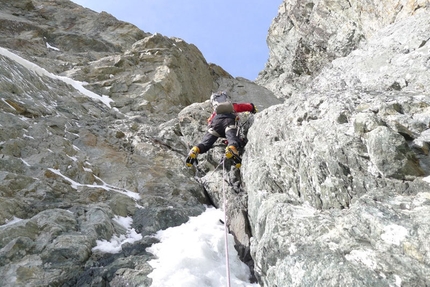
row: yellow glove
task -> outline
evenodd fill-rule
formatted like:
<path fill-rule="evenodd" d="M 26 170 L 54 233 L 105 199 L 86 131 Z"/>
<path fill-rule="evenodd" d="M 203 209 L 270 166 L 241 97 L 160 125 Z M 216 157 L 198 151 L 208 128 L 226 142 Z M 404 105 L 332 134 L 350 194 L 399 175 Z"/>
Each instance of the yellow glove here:
<path fill-rule="evenodd" d="M 200 151 L 198 147 L 196 146 L 194 146 L 190 151 L 186 160 L 186 165 L 189 167 L 191 167 L 195 164 L 193 163 L 198 164 L 197 156 Z"/>

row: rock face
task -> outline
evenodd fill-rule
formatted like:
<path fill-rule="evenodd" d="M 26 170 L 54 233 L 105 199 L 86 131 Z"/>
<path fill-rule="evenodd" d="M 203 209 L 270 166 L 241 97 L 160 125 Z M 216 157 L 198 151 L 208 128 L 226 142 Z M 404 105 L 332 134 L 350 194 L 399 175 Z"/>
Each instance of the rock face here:
<path fill-rule="evenodd" d="M 150 286 L 151 281 L 146 275 L 152 271 L 147 262 L 153 256 L 144 250 L 155 241 L 150 235 L 159 230 L 182 224 L 205 209 L 205 204 L 219 204 L 218 199 L 209 197 L 209 193 L 195 177 L 195 171 L 185 168 L 184 161 L 189 145 L 200 139 L 211 111 L 206 101 L 213 90 L 226 90 L 238 101 L 252 101 L 262 110 L 270 105 L 280 103 L 269 90 L 245 79 L 234 79 L 220 67 L 206 62 L 198 48 L 181 40 L 143 32 L 133 25 L 119 21 L 107 13 L 97 13 L 68 1 L 3 1 L 0 5 L 1 38 L 0 60 L 0 280 L 3 286 L 90 286 L 111 284 L 115 286 Z M 125 238 L 116 254 L 101 252 L 97 243 L 115 239 Z M 242 257 L 248 256 L 250 266 L 248 236 Z M 242 232 L 244 226 L 238 222 L 236 233 Z M 246 213 L 240 212 L 242 220 L 246 221 Z"/>
<path fill-rule="evenodd" d="M 223 208 L 221 188 L 226 183 L 228 224 L 241 259 L 249 265 L 260 286 L 430 286 L 430 178 L 430 96 L 428 87 L 430 83 L 430 9 L 428 1 L 284 1 L 269 31 L 270 60 L 256 83 L 232 77 L 220 67 L 206 62 L 198 48 L 179 39 L 145 32 L 106 13 L 97 13 L 65 0 L 9 1 L 0 2 L 0 266 L 0 282 L 5 286 L 151 286 L 151 254 L 145 250 L 156 241 L 150 235 L 159 230 L 178 225 L 203 212 L 207 203 Z M 206 131 L 205 123 L 212 110 L 207 98 L 215 90 L 227 90 L 235 101 L 249 101 L 257 105 L 260 113 L 241 115 L 242 136 L 247 136 L 241 171 L 228 164 L 221 168 L 224 146 L 220 141 L 208 153 L 199 156 L 200 164 L 194 169 L 185 168 L 184 159 L 191 145 L 197 143 Z M 105 253 L 98 243 L 119 240 L 117 253 Z"/>
<path fill-rule="evenodd" d="M 270 88 L 278 96 L 288 97 L 295 91 L 300 90 L 327 65 L 331 63 L 334 59 L 346 56 L 370 39 L 381 29 L 390 24 L 401 21 L 416 13 L 428 9 L 428 0 L 396 1 L 389 0 L 377 1 L 334 1 L 324 0 L 320 1 L 310 0 L 284 0 L 279 8 L 278 15 L 274 20 L 269 30 L 267 41 L 270 52 L 270 56 L 265 69 L 260 74 L 257 80 L 258 83 Z M 399 43 L 389 43 L 395 45 L 400 44 L 402 40 L 398 39 Z M 408 49 L 407 43 L 401 48 Z M 375 63 L 376 67 L 380 63 Z"/>
<path fill-rule="evenodd" d="M 428 2 L 412 1 L 400 4 L 389 1 L 374 1 L 366 6 L 360 1 L 346 2 L 344 7 L 335 1 L 284 1 L 270 30 L 268 41 L 271 46 L 271 58 L 259 80 L 277 94 L 288 98 L 284 104 L 269 108 L 257 116 L 249 132 L 242 172 L 249 200 L 248 212 L 253 235 L 251 253 L 255 263 L 255 269 L 262 286 L 426 286 L 430 284 L 430 257 L 428 239 L 430 235 L 429 179 L 430 171 L 429 161 L 430 99 L 428 88 L 430 81 L 428 60 L 430 56 L 430 16 Z M 380 21 L 372 21 L 377 15 L 381 15 Z M 333 31 L 334 24 L 343 28 Z"/>

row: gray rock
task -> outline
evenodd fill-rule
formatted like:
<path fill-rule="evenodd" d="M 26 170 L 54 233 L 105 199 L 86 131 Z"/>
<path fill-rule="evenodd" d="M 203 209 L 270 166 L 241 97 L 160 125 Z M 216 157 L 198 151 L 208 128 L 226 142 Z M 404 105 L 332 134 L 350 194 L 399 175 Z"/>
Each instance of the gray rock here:
<path fill-rule="evenodd" d="M 400 91 L 415 93 L 428 93 L 427 87 L 429 82 L 429 75 L 425 71 L 429 69 L 425 55 L 429 53 L 429 44 L 427 43 L 430 36 L 429 32 L 430 22 L 429 12 L 425 10 L 419 9 L 416 14 L 397 23 L 386 27 L 369 39 L 367 44 L 361 48 L 354 51 L 346 57 L 334 60 L 329 67 L 325 68 L 317 78 L 315 82 L 315 88 L 326 90 L 349 88 L 360 89 L 372 91 Z"/>
<path fill-rule="evenodd" d="M 78 7 L 70 2 L 48 3 L 40 1 L 25 21 L 29 21 L 32 25 L 23 25 L 23 31 L 31 35 L 34 30 L 53 29 L 58 41 L 48 40 L 51 45 L 59 45 L 60 51 L 52 52 L 32 37 L 36 44 L 30 49 L 25 45 L 13 45 L 13 35 L 9 30 L 1 40 L 10 39 L 8 48 L 21 50 L 20 54 L 52 72 L 78 76 L 104 71 L 112 74 L 125 73 L 109 84 L 115 87 L 115 103 L 120 103 L 119 97 L 124 93 L 139 102 L 148 101 L 140 88 L 121 88 L 122 80 L 131 78 L 128 63 L 134 42 L 137 55 L 145 47 L 138 41 L 148 36 L 147 45 L 157 44 L 154 49 L 165 49 L 166 54 L 157 56 L 160 61 L 152 67 L 159 70 L 156 80 L 171 93 L 176 93 L 177 99 L 160 97 L 160 101 L 175 107 L 165 116 L 161 116 L 162 110 L 154 110 L 154 117 L 133 108 L 109 109 L 101 102 L 91 99 L 55 77 L 48 77 L 1 55 L 0 82 L 2 93 L 0 103 L 1 130 L 0 135 L 0 206 L 0 221 L 3 225 L 0 230 L 1 236 L 0 256 L 2 261 L 0 280 L 14 286 L 42 285 L 84 282 L 122 282 L 137 284 L 150 281 L 146 276 L 151 270 L 145 263 L 151 255 L 145 253 L 143 247 L 123 246 L 122 254 L 127 256 L 127 264 L 122 264 L 120 255 L 107 262 L 110 272 L 122 271 L 116 275 L 102 272 L 100 277 L 90 278 L 82 267 L 91 262 L 96 265 L 102 258 L 91 249 L 96 246 L 96 240 L 109 240 L 115 235 L 124 234 L 126 229 L 115 222 L 115 216 L 134 218 L 134 227 L 147 225 L 155 228 L 135 229 L 143 234 L 151 234 L 159 229 L 177 225 L 202 212 L 207 199 L 200 186 L 182 165 L 186 147 L 176 147 L 179 138 L 177 124 L 173 122 L 163 124 L 185 105 L 209 94 L 213 83 L 208 66 L 197 48 L 180 40 L 146 34 L 129 24 L 118 21 L 105 13 L 99 14 Z M 65 33 L 55 19 L 48 20 L 43 15 L 51 12 L 60 18 L 67 12 L 75 20 L 79 12 L 81 21 L 74 28 L 77 36 L 67 51 L 60 44 L 72 40 L 73 35 Z M 185 88 L 193 89 L 188 83 L 191 79 L 190 73 L 181 70 L 185 57 L 194 58 L 193 65 L 202 69 L 201 78 L 192 77 L 194 84 L 205 90 L 194 90 L 189 99 L 183 98 Z M 12 13 L 28 13 L 12 2 L 2 4 L 2 18 L 9 23 L 22 22 Z M 142 210 L 155 211 L 152 223 L 141 217 Z M 135 258 L 142 258 L 145 271 L 136 271 Z M 155 79 L 155 72 L 145 80 L 135 77 L 136 83 L 144 84 Z M 82 39 L 88 36 L 80 30 L 92 33 L 97 40 L 87 42 Z M 170 62 L 178 70 L 173 74 L 163 63 Z M 100 72 L 101 79 L 86 78 L 95 86 L 104 78 Z M 96 27 L 87 19 L 95 16 L 100 22 Z M 66 60 L 77 63 L 58 66 L 58 62 Z M 112 27 L 120 27 L 121 36 L 111 37 L 119 32 Z M 81 49 L 93 51 L 85 55 L 80 53 Z M 162 211 L 168 209 L 172 217 L 168 217 Z M 131 274 L 126 281 L 120 274 Z M 136 59 L 148 68 L 144 59 Z M 170 82 L 178 79 L 177 83 L 169 88 Z M 13 218 L 23 219 L 14 223 Z M 200 82 L 206 76 L 206 84 Z M 85 46 L 76 47 L 78 42 Z M 46 51 L 40 54 L 37 49 Z M 136 250 L 129 253 L 123 250 Z M 89 60 L 97 62 L 90 65 Z"/>
<path fill-rule="evenodd" d="M 264 70 L 259 74 L 257 82 L 273 91 L 279 97 L 288 97 L 293 93 L 302 89 L 316 76 L 320 74 L 321 70 L 335 59 L 345 57 L 372 38 L 378 31 L 392 23 L 403 21 L 412 15 L 418 15 L 429 7 L 428 1 L 416 0 L 400 5 L 391 1 L 359 1 L 347 2 L 306 0 L 308 1 L 284 0 L 279 7 L 278 15 L 272 22 L 267 39 L 269 50 L 269 59 Z M 358 65 L 372 65 L 376 69 L 385 65 L 386 56 L 378 53 L 369 52 L 373 55 Z M 400 39 L 397 43 L 389 43 L 393 48 L 399 44 L 402 50 L 408 50 L 410 44 L 413 51 L 422 41 L 402 43 Z M 396 78 L 388 84 L 393 85 L 395 81 L 399 81 L 395 86 L 402 86 L 407 79 Z M 363 72 L 363 76 L 370 80 L 375 77 L 366 77 L 366 67 L 351 66 Z M 399 35 L 396 39 L 409 37 L 408 33 Z M 418 36 L 416 40 L 421 40 L 420 33 L 412 33 Z M 351 84 L 354 85 L 355 78 L 351 76 Z M 424 35 L 422 39 L 427 39 Z"/>
<path fill-rule="evenodd" d="M 271 53 L 273 67 L 266 66 L 267 88 L 289 97 L 285 104 L 272 107 L 257 116 L 248 134 L 249 140 L 243 160 L 242 173 L 249 199 L 248 210 L 252 230 L 251 251 L 259 281 L 262 286 L 426 286 L 430 283 L 427 247 L 419 247 L 429 234 L 427 198 L 429 168 L 426 135 L 430 126 L 427 118 L 430 96 L 426 88 L 428 69 L 421 64 L 429 57 L 426 36 L 429 16 L 426 6 L 417 3 L 398 13 L 391 26 L 383 17 L 379 25 L 367 31 L 363 30 L 369 23 L 361 22 L 360 30 L 366 40 L 348 47 L 343 56 L 330 54 L 330 40 L 325 41 L 327 50 L 310 49 L 311 59 L 301 61 L 308 68 L 309 76 L 289 73 L 294 67 L 293 62 L 300 56 L 296 49 L 283 49 L 283 40 L 295 45 L 294 39 L 303 35 L 295 33 L 301 27 L 293 24 L 309 19 L 308 25 L 316 23 L 318 12 L 338 4 L 320 2 L 316 5 L 297 5 L 287 9 L 288 1 L 284 1 L 284 8 L 274 22 L 270 37 L 280 39 Z M 288 35 L 280 33 L 281 23 L 291 25 Z M 341 13 L 343 18 L 359 4 L 359 0 Z M 298 53 L 281 65 L 285 53 Z M 290 84 L 291 92 L 286 93 L 280 88 L 286 83 Z M 315 35 L 326 35 L 327 29 L 316 30 Z M 372 11 L 380 14 L 383 10 L 365 10 L 362 16 Z M 272 74 L 276 71 L 284 73 L 275 79 Z M 303 41 L 312 43 L 317 37 L 313 36 Z M 310 12 L 299 17 L 298 11 L 305 13 L 305 6 Z M 406 52 L 401 48 L 406 45 L 413 47 Z M 409 8 L 420 6 L 413 12 Z M 407 74 L 410 82 L 403 80 Z M 264 84 L 264 77 L 258 81 Z M 392 13 L 388 4 L 387 12 Z"/>
<path fill-rule="evenodd" d="M 402 179 L 406 176 L 421 176 L 425 174 L 421 169 L 418 161 L 408 146 L 404 138 L 399 134 L 394 132 L 386 127 L 381 126 L 368 133 L 367 138 L 367 144 L 370 160 L 376 167 L 380 171 L 383 176 Z"/>
<path fill-rule="evenodd" d="M 197 47 L 177 38 L 147 33 L 106 13 L 97 13 L 68 1 L 28 1 L 3 1 L 0 5 L 0 45 L 46 70 L 19 64 L 14 57 L 0 55 L 0 270 L 0 280 L 6 286 L 102 286 L 106 285 L 151 286 L 149 261 L 154 257 L 145 250 L 157 241 L 149 235 L 160 229 L 176 226 L 203 212 L 208 203 L 225 210 L 229 230 L 233 235 L 240 258 L 250 267 L 261 286 L 429 286 L 429 191 L 430 159 L 429 155 L 430 97 L 428 92 L 429 16 L 427 1 L 411 1 L 403 5 L 389 1 L 359 1 L 344 3 L 329 1 L 283 1 L 269 31 L 270 58 L 256 83 L 233 77 L 216 64 L 208 64 Z M 236 102 L 253 102 L 260 113 L 240 115 L 241 134 L 249 140 L 243 151 L 243 165 L 239 171 L 227 161 L 222 164 L 225 145 L 219 140 L 208 153 L 200 155 L 198 168 L 186 169 L 184 161 L 190 147 L 198 142 L 206 131 L 206 119 L 211 115 L 210 92 L 226 90 Z M 122 246 L 118 253 L 104 253 L 94 248 L 99 240 L 109 241 L 115 236 L 127 234 L 127 229 L 116 220 L 126 216 L 142 239 Z M 58 75 L 89 83 L 85 87 L 103 97 L 109 104 L 88 96 L 89 92 L 75 90 L 76 83 L 65 83 Z"/>

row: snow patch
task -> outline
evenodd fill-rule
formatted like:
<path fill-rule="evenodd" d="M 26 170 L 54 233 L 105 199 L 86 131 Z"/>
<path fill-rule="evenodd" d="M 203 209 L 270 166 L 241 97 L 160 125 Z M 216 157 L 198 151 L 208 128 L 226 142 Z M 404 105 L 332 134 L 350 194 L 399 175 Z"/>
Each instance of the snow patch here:
<path fill-rule="evenodd" d="M 20 158 L 20 159 L 26 166 L 30 167 L 31 165 L 27 163 L 24 159 Z"/>
<path fill-rule="evenodd" d="M 227 286 L 226 264 L 225 251 L 225 238 L 224 225 L 219 222 L 219 218 L 223 218 L 223 211 L 213 208 L 209 208 L 198 217 L 191 217 L 189 221 L 177 227 L 170 228 L 157 232 L 154 236 L 161 241 L 146 249 L 158 258 L 147 262 L 155 269 L 147 276 L 153 279 L 152 286 L 161 287 L 180 286 L 184 287 L 205 286 Z M 240 261 L 234 246 L 234 240 L 232 235 L 228 234 L 229 265 L 231 286 L 247 287 L 260 285 L 248 283 L 250 274 L 249 269 L 244 263 Z"/>
<path fill-rule="evenodd" d="M 134 228 L 130 228 L 134 220 L 130 217 L 124 217 L 116 216 L 112 219 L 126 229 L 126 234 L 122 234 L 118 236 L 114 235 L 109 241 L 105 240 L 96 240 L 97 245 L 91 251 L 100 251 L 104 253 L 113 253 L 111 254 L 119 253 L 122 249 L 122 245 L 129 243 L 131 244 L 142 239 L 142 235 L 137 233 Z"/>
<path fill-rule="evenodd" d="M 297 248 L 295 244 L 293 242 L 288 249 L 290 254 L 291 255 L 297 252 L 298 249 Z"/>
<path fill-rule="evenodd" d="M 68 158 L 75 162 L 79 160 L 75 157 L 67 155 Z"/>
<path fill-rule="evenodd" d="M 95 176 L 94 177 L 103 183 L 103 185 L 91 184 L 82 184 L 75 181 L 64 175 L 60 172 L 60 170 L 49 168 L 47 169 L 58 175 L 71 184 L 71 187 L 77 190 L 79 186 L 80 187 L 100 188 L 104 189 L 108 191 L 112 191 L 120 193 L 130 197 L 136 200 L 140 199 L 140 195 L 138 193 L 134 192 L 121 188 L 116 187 L 108 184 L 103 181 L 99 177 Z"/>
<path fill-rule="evenodd" d="M 8 103 L 3 97 L 1 100 L 12 109 L 15 110 L 16 110 L 13 106 Z"/>
<path fill-rule="evenodd" d="M 116 216 L 112 219 L 116 222 L 122 226 L 126 229 L 130 229 L 131 226 L 133 222 L 133 219 L 130 217 L 126 217 Z"/>
<path fill-rule="evenodd" d="M 26 138 L 33 139 L 35 138 L 26 134 L 23 134 L 23 138 Z"/>
<path fill-rule="evenodd" d="M 398 275 L 394 274 L 395 282 L 395 286 L 397 287 L 401 287 L 402 285 L 402 281 L 400 277 Z"/>
<path fill-rule="evenodd" d="M 14 216 L 11 220 L 6 219 L 5 222 L 7 222 L 3 225 L 0 225 L 0 228 L 6 227 L 7 226 L 12 225 L 18 222 L 22 221 L 23 220 Z"/>
<path fill-rule="evenodd" d="M 46 41 L 46 46 L 49 50 L 50 49 L 57 51 L 59 51 L 61 50 L 57 48 L 52 46 L 47 42 Z"/>
<path fill-rule="evenodd" d="M 106 96 L 105 95 L 101 96 L 84 88 L 83 85 L 87 84 L 87 83 L 76 81 L 72 79 L 62 76 L 58 76 L 51 73 L 37 65 L 15 54 L 4 48 L 0 47 L 0 54 L 16 62 L 30 70 L 35 72 L 40 75 L 49 77 L 53 79 L 60 80 L 72 86 L 77 90 L 88 97 L 92 98 L 92 99 L 100 101 L 110 108 L 110 104 L 113 100 Z"/>

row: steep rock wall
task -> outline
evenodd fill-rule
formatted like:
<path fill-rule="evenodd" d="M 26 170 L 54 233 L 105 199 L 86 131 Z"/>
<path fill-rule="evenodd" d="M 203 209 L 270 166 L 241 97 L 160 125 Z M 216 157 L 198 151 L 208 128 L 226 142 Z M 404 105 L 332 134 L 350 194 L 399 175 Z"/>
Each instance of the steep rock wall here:
<path fill-rule="evenodd" d="M 253 101 L 260 110 L 279 102 L 269 90 L 243 78 L 234 78 L 217 65 L 207 63 L 198 48 L 177 38 L 168 38 L 158 34 L 151 35 L 106 13 L 97 13 L 68 1 L 35 0 L 31 1 L 1 1 L 0 6 L 0 47 L 0 282 L 5 286 L 85 286 L 100 284 L 150 286 L 152 280 L 146 276 L 152 270 L 147 262 L 153 256 L 145 251 L 156 240 L 149 236 L 158 230 L 179 225 L 202 212 L 207 204 L 220 205 L 217 185 L 207 188 L 198 180 L 205 175 L 186 168 L 184 161 L 190 145 L 196 143 L 204 133 L 206 120 L 212 112 L 206 101 L 213 90 L 226 90 L 238 101 Z M 232 227 L 249 265 L 254 264 L 249 256 L 249 234 L 247 230 L 246 197 L 243 193 L 238 200 L 244 207 L 245 213 L 232 205 Z M 131 243 L 123 243 L 118 253 L 110 254 L 95 248 L 99 242 L 130 236 L 130 227 L 142 237 Z M 202 166 L 213 171 L 218 163 L 202 156 Z M 125 219 L 133 223 L 127 228 L 117 222 Z"/>
<path fill-rule="evenodd" d="M 428 60 L 430 53 L 429 49 L 430 13 L 424 8 L 414 9 L 414 16 L 392 18 L 394 23 L 376 31 L 378 26 L 368 30 L 362 47 L 314 70 L 308 88 L 291 94 L 284 104 L 272 107 L 257 116 L 248 134 L 250 140 L 247 145 L 242 172 L 249 200 L 248 209 L 252 228 L 251 252 L 255 261 L 255 269 L 263 286 L 425 286 L 430 284 L 430 253 L 427 239 L 430 235 L 429 214 L 429 165 L 430 95 L 427 88 L 430 84 Z M 286 77 L 270 78 L 275 85 L 268 84 L 277 94 Z M 283 21 L 288 22 L 295 9 L 282 12 L 274 26 Z M 283 50 L 280 42 L 271 53 L 280 59 L 291 49 Z M 327 63 L 332 55 L 321 53 Z M 319 1 L 318 8 L 327 1 Z M 283 42 L 288 41 L 292 37 L 284 37 Z M 309 67 L 313 61 L 304 61 Z"/>
<path fill-rule="evenodd" d="M 346 56 L 368 40 L 378 31 L 382 28 L 428 8 L 429 4 L 427 0 L 400 1 L 394 0 L 372 1 L 333 1 L 325 0 L 321 1 L 311 0 L 302 1 L 292 0 L 285 0 L 279 7 L 278 16 L 274 19 L 269 31 L 267 42 L 269 49 L 269 59 L 264 70 L 259 75 L 257 82 L 273 91 L 279 97 L 289 97 L 292 93 L 305 87 L 309 81 L 319 74 L 322 68 L 335 59 Z"/>

